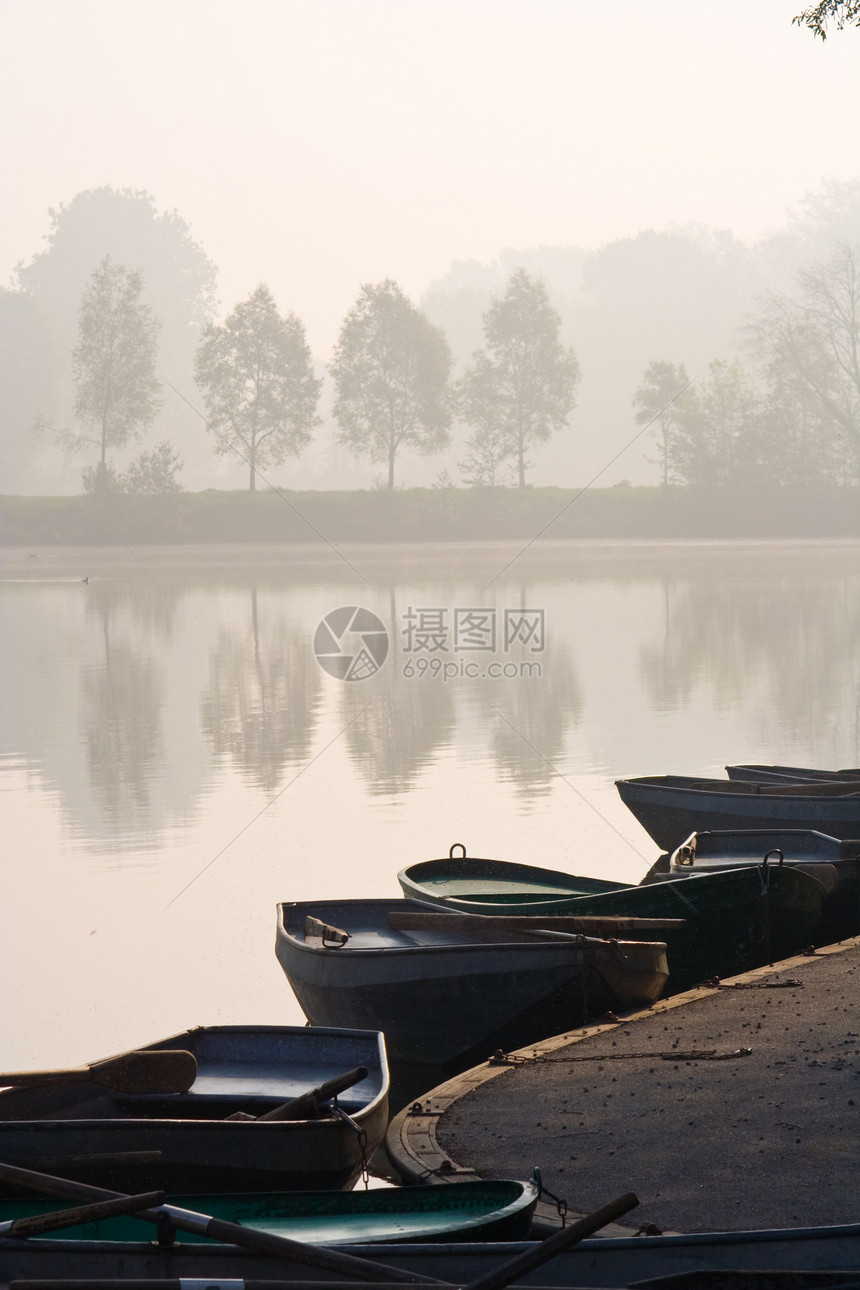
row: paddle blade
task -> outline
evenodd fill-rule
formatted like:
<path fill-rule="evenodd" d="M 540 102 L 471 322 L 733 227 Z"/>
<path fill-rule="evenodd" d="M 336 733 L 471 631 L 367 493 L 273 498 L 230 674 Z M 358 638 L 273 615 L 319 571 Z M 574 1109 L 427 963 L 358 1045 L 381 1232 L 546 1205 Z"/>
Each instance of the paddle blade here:
<path fill-rule="evenodd" d="M 90 1079 L 115 1091 L 131 1094 L 162 1093 L 180 1093 L 190 1089 L 197 1075 L 197 1063 L 193 1054 L 186 1050 L 165 1049 L 133 1051 L 114 1058 L 92 1064 L 89 1068 Z"/>
<path fill-rule="evenodd" d="M 90 1082 L 126 1094 L 169 1093 L 185 1092 L 191 1087 L 197 1075 L 197 1064 L 194 1055 L 187 1050 L 134 1050 L 133 1051 L 81 1067 L 0 1075 L 0 1085 L 12 1085 L 16 1087 L 29 1087 L 53 1083 Z"/>

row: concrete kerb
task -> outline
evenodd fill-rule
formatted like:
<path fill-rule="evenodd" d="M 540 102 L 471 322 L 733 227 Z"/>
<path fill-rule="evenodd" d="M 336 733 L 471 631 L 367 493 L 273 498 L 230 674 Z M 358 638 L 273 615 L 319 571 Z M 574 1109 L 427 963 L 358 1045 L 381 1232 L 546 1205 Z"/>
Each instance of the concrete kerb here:
<path fill-rule="evenodd" d="M 704 985 L 657 1002 L 650 1007 L 555 1036 L 507 1055 L 513 1060 L 508 1063 L 490 1061 L 470 1069 L 436 1087 L 404 1109 L 391 1121 L 385 1140 L 385 1149 L 397 1174 L 408 1184 L 427 1184 L 474 1180 L 481 1177 L 470 1165 L 453 1160 L 441 1146 L 437 1136 L 437 1128 L 446 1111 L 461 1098 L 488 1082 L 501 1077 L 514 1068 L 516 1061 L 544 1057 L 583 1040 L 684 1006 L 695 1001 L 718 995 L 725 986 L 750 984 L 809 963 L 810 959 L 824 957 L 860 947 L 859 936 L 727 979 L 714 986 Z M 557 1207 L 549 1201 L 541 1200 L 536 1211 L 537 1227 L 559 1227 L 561 1222 Z M 631 1228 L 613 1224 L 604 1229 L 604 1235 L 631 1235 Z M 582 1216 L 570 1210 L 567 1216 L 572 1222 Z"/>

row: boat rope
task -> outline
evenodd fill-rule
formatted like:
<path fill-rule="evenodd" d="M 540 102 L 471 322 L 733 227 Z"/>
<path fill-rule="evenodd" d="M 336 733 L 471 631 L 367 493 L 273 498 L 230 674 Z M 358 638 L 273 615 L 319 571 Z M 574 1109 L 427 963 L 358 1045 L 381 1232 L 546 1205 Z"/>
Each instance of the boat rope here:
<path fill-rule="evenodd" d="M 461 1175 L 467 1177 L 477 1177 L 476 1171 L 469 1166 L 459 1166 L 448 1158 L 444 1158 L 436 1168 L 425 1167 L 417 1176 L 422 1183 L 430 1178 L 448 1179 L 455 1175 Z"/>
<path fill-rule="evenodd" d="M 606 1053 L 556 1057 L 545 1055 L 535 1054 L 528 1056 L 498 1052 L 489 1060 L 488 1065 L 508 1065 L 513 1066 L 537 1064 L 564 1064 L 589 1061 L 606 1062 L 621 1060 L 644 1059 L 671 1061 L 728 1060 L 749 1056 L 753 1050 L 745 1046 L 728 1052 L 720 1053 L 715 1050 L 689 1050 L 643 1051 L 627 1053 Z"/>
<path fill-rule="evenodd" d="M 565 1199 L 555 1196 L 544 1184 L 537 1169 L 535 1172 L 539 1186 L 539 1199 L 546 1197 L 554 1203 L 560 1219 L 561 1227 L 566 1227 L 566 1219 L 568 1212 L 568 1204 Z"/>
<path fill-rule="evenodd" d="M 675 896 L 694 914 L 698 913 L 696 906 L 681 892 L 678 883 L 673 883 L 671 889 Z"/>
<path fill-rule="evenodd" d="M 778 981 L 723 982 L 718 978 L 713 978 L 699 984 L 703 987 L 714 988 L 720 990 L 742 990 L 796 988 L 802 988 L 804 984 L 802 980 L 793 977 Z M 810 955 L 815 953 L 814 946 L 801 952 Z"/>

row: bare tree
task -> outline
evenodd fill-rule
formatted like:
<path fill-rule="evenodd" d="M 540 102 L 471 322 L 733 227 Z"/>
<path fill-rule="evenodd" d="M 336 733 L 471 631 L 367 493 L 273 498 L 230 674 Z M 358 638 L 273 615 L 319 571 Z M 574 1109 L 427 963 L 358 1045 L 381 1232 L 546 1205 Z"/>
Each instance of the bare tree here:
<path fill-rule="evenodd" d="M 856 464 L 860 466 L 860 268 L 858 248 L 842 242 L 830 259 L 796 274 L 797 294 L 772 293 L 765 297 L 758 317 L 747 328 L 750 342 L 773 386 L 794 386 L 812 399 L 825 421 L 842 433 Z"/>

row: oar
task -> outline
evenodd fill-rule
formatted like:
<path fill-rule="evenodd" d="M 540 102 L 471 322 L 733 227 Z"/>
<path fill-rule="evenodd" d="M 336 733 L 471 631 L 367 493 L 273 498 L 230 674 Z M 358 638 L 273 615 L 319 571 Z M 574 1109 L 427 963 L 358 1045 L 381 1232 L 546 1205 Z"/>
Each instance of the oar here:
<path fill-rule="evenodd" d="M 464 1290 L 501 1290 L 524 1275 L 621 1216 L 640 1204 L 634 1193 L 626 1193 L 611 1203 L 555 1233 L 532 1249 L 514 1257 L 466 1286 Z"/>
<path fill-rule="evenodd" d="M 481 915 L 456 911 L 448 912 L 441 910 L 437 912 L 391 910 L 387 916 L 388 926 L 393 930 L 433 930 L 475 933 L 495 931 L 521 931 L 533 934 L 541 930 L 572 934 L 583 934 L 600 937 L 617 937 L 622 933 L 632 933 L 651 931 L 672 931 L 681 929 L 685 924 L 685 919 L 667 918 L 640 918 L 620 916 L 514 915 Z"/>
<path fill-rule="evenodd" d="M 12 1162 L 21 1167 L 30 1168 L 37 1167 L 44 1172 L 55 1170 L 62 1174 L 68 1171 L 74 1173 L 83 1169 L 128 1168 L 144 1168 L 158 1165 L 164 1156 L 161 1150 L 147 1150 L 144 1151 L 109 1152 L 49 1157 L 34 1159 L 20 1159 Z"/>
<path fill-rule="evenodd" d="M 240 1111 L 225 1118 L 229 1121 L 259 1120 L 263 1121 L 292 1120 L 310 1117 L 318 1111 L 320 1104 L 330 1100 L 342 1092 L 360 1082 L 367 1077 L 368 1071 L 366 1067 L 361 1066 L 337 1076 L 317 1087 L 307 1091 L 261 1115 L 256 1117 L 248 1113 Z"/>
<path fill-rule="evenodd" d="M 99 1202 L 73 1208 L 54 1211 L 0 1222 L 0 1235 L 18 1239 L 39 1235 L 120 1215 L 124 1215 L 162 1204 L 164 1200 L 164 1191 L 153 1191 L 148 1193 Z"/>
<path fill-rule="evenodd" d="M 333 1250 L 306 1244 L 292 1239 L 167 1204 L 159 1207 L 137 1211 L 134 1216 L 157 1225 L 165 1213 L 177 1229 L 241 1246 L 260 1253 L 280 1257 L 328 1271 L 338 1276 L 355 1277 L 366 1283 L 372 1281 L 444 1284 L 435 1279 L 397 1269 Z M 22 1187 L 60 1197 L 90 1202 L 129 1198 L 123 1194 L 0 1163 L 0 1178 Z"/>
<path fill-rule="evenodd" d="M 191 1086 L 197 1075 L 197 1061 L 191 1052 L 179 1049 L 134 1050 L 94 1063 L 76 1068 L 0 1074 L 0 1086 L 26 1087 L 57 1083 L 90 1082 L 122 1093 L 133 1094 L 186 1092 Z"/>
<path fill-rule="evenodd" d="M 205 1290 L 211 1287 L 236 1287 L 242 1290 L 342 1290 L 344 1282 L 319 1280 L 298 1281 L 292 1278 L 273 1280 L 268 1277 L 262 1280 L 243 1277 L 228 1280 L 196 1277 L 148 1278 L 130 1278 L 123 1275 L 105 1278 L 17 1279 L 7 1283 L 10 1290 L 189 1290 L 192 1286 Z M 382 1286 L 366 1281 L 360 1290 L 382 1290 Z M 384 1290 L 398 1290 L 398 1285 L 402 1286 L 413 1283 L 387 1283 Z M 857 1283 L 852 1281 L 847 1290 L 855 1290 Z M 775 1285 L 770 1290 L 783 1290 Z M 806 1286 L 799 1286 L 797 1290 L 806 1290 Z M 738 1290 L 748 1290 L 745 1286 Z"/>

